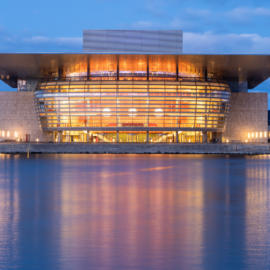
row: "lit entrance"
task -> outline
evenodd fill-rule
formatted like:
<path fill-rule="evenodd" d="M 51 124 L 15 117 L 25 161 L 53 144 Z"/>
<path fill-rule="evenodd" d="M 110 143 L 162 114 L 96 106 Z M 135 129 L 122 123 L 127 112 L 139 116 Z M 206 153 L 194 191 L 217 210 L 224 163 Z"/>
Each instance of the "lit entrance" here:
<path fill-rule="evenodd" d="M 147 143 L 147 137 L 148 139 L 148 143 L 203 143 L 203 135 L 201 131 L 149 131 L 148 137 L 146 131 L 88 131 L 64 131 L 54 132 L 54 142 L 73 143 Z M 207 136 L 207 141 L 212 143 L 213 139 L 213 133 L 208 131 Z"/>

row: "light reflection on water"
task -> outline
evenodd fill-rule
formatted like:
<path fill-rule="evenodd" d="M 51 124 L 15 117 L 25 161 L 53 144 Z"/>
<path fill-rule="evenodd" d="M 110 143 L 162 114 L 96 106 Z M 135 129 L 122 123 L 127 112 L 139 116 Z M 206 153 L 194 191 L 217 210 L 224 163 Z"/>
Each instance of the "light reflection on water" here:
<path fill-rule="evenodd" d="M 189 155 L 63 155 L 32 156 L 29 160 L 22 156 L 0 155 L 0 269 L 231 269 L 267 269 L 270 265 L 270 197 L 270 156 L 242 157 L 232 157 Z"/>

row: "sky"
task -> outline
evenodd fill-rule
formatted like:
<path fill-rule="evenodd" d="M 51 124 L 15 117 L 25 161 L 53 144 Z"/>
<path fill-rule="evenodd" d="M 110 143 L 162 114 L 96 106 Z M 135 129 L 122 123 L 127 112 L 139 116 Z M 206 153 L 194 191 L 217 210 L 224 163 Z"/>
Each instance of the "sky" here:
<path fill-rule="evenodd" d="M 1 1 L 0 18 L 0 53 L 49 52 L 82 52 L 82 30 L 87 29 L 179 29 L 185 31 L 183 36 L 184 42 L 183 53 L 228 54 L 270 54 L 270 1 L 264 0 L 165 0 L 138 0 L 134 1 L 124 0 L 48 0 L 44 1 L 32 0 L 15 0 L 11 1 Z M 270 79 L 259 86 L 257 90 L 270 90 Z M 0 88 L 6 90 L 6 86 L 2 83 Z"/>

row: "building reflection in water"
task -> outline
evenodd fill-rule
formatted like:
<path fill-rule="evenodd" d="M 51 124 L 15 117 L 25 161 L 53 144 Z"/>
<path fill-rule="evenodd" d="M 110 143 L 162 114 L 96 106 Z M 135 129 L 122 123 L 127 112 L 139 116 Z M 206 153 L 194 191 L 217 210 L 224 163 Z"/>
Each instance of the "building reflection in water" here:
<path fill-rule="evenodd" d="M 0 269 L 4 269 L 8 265 L 10 261 L 18 262 L 18 252 L 17 248 L 18 242 L 18 230 L 17 228 L 19 212 L 18 201 L 18 191 L 17 187 L 18 183 L 18 172 L 17 167 L 16 156 L 12 156 L 0 154 Z"/>
<path fill-rule="evenodd" d="M 159 155 L 44 155 L 32 156 L 29 160 L 22 156 L 0 156 L 0 269 L 16 268 L 23 269 L 183 269 L 252 269 L 266 269 L 269 262 L 266 256 L 270 249 L 269 215 L 270 211 L 269 198 L 269 157 L 239 157 Z"/>
<path fill-rule="evenodd" d="M 270 220 L 270 156 L 258 156 L 254 157 L 247 158 L 246 175 L 246 227 L 245 234 L 247 251 L 246 249 L 248 263 L 251 269 L 257 268 L 258 269 L 265 269 L 266 264 L 269 268 L 270 262 L 269 254 L 270 240 L 270 226 L 269 228 Z"/>
<path fill-rule="evenodd" d="M 38 156 L 28 159 L 24 156 L 1 155 L 0 158 L 0 256 L 0 269 L 58 269 L 54 266 L 59 264 L 59 234 L 60 230 L 59 225 L 60 216 L 59 207 L 60 198 L 58 188 L 59 183 L 57 174 L 58 168 L 54 161 L 53 157 L 41 159 Z"/>
<path fill-rule="evenodd" d="M 203 263 L 204 269 L 247 269 L 243 255 L 245 248 L 245 214 L 246 210 L 245 197 L 245 190 L 246 186 L 245 177 L 245 158 L 229 157 L 225 158 L 219 157 L 214 158 L 206 158 L 202 160 L 204 169 L 203 174 L 203 188 L 204 192 L 203 197 L 203 218 L 204 222 L 203 235 Z"/>
<path fill-rule="evenodd" d="M 128 156 L 114 157 L 96 156 L 90 160 L 79 161 L 88 170 L 82 169 L 76 179 L 80 179 L 79 184 L 75 179 L 67 180 L 71 176 L 68 171 L 62 177 L 62 225 L 61 236 L 63 257 L 76 261 L 78 269 L 90 264 L 93 267 L 98 265 L 105 268 L 113 265 L 117 269 L 128 268 L 141 269 L 145 267 L 156 269 L 163 269 L 169 266 L 177 266 L 184 268 L 189 265 L 201 265 L 202 215 L 202 181 L 201 174 L 202 170 L 200 162 L 195 162 L 193 166 L 182 171 L 177 168 L 177 160 L 168 158 Z M 74 160 L 65 159 L 63 162 L 65 167 L 70 167 Z M 188 177 L 194 171 L 192 180 Z M 76 260 L 79 256 L 85 260 Z M 84 248 L 80 249 L 83 243 Z"/>

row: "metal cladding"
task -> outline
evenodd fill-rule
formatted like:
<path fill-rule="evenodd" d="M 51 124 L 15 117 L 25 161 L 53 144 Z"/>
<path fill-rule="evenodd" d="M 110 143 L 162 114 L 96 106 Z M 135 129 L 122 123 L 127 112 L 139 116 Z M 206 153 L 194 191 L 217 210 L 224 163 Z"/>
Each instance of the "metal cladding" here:
<path fill-rule="evenodd" d="M 248 89 L 252 89 L 265 80 L 270 76 L 270 55 L 182 55 L 147 55 L 139 54 L 131 56 L 146 57 L 150 60 L 156 57 L 175 58 L 176 64 L 176 68 L 181 69 L 181 66 L 194 66 L 198 69 L 202 70 L 204 77 L 213 78 L 227 82 L 232 82 L 237 84 L 244 80 L 247 82 Z M 90 69 L 92 61 L 101 62 L 106 55 L 96 54 L 0 54 L 0 79 L 7 83 L 13 87 L 17 87 L 17 80 L 20 79 L 26 80 L 31 79 L 40 79 L 50 77 L 52 78 L 61 75 L 58 71 L 70 67 L 75 67 L 81 65 L 85 65 L 85 73 L 88 65 Z M 122 55 L 107 55 L 115 58 L 115 65 L 117 65 L 117 58 Z M 125 55 L 128 57 L 132 55 Z"/>
<path fill-rule="evenodd" d="M 183 34 L 181 30 L 170 30 L 162 31 L 148 30 L 150 31 L 142 30 L 85 30 L 83 33 L 83 50 L 93 53 L 149 53 L 154 54 L 152 53 L 163 54 L 161 53 L 170 54 L 182 54 L 182 36 Z"/>

